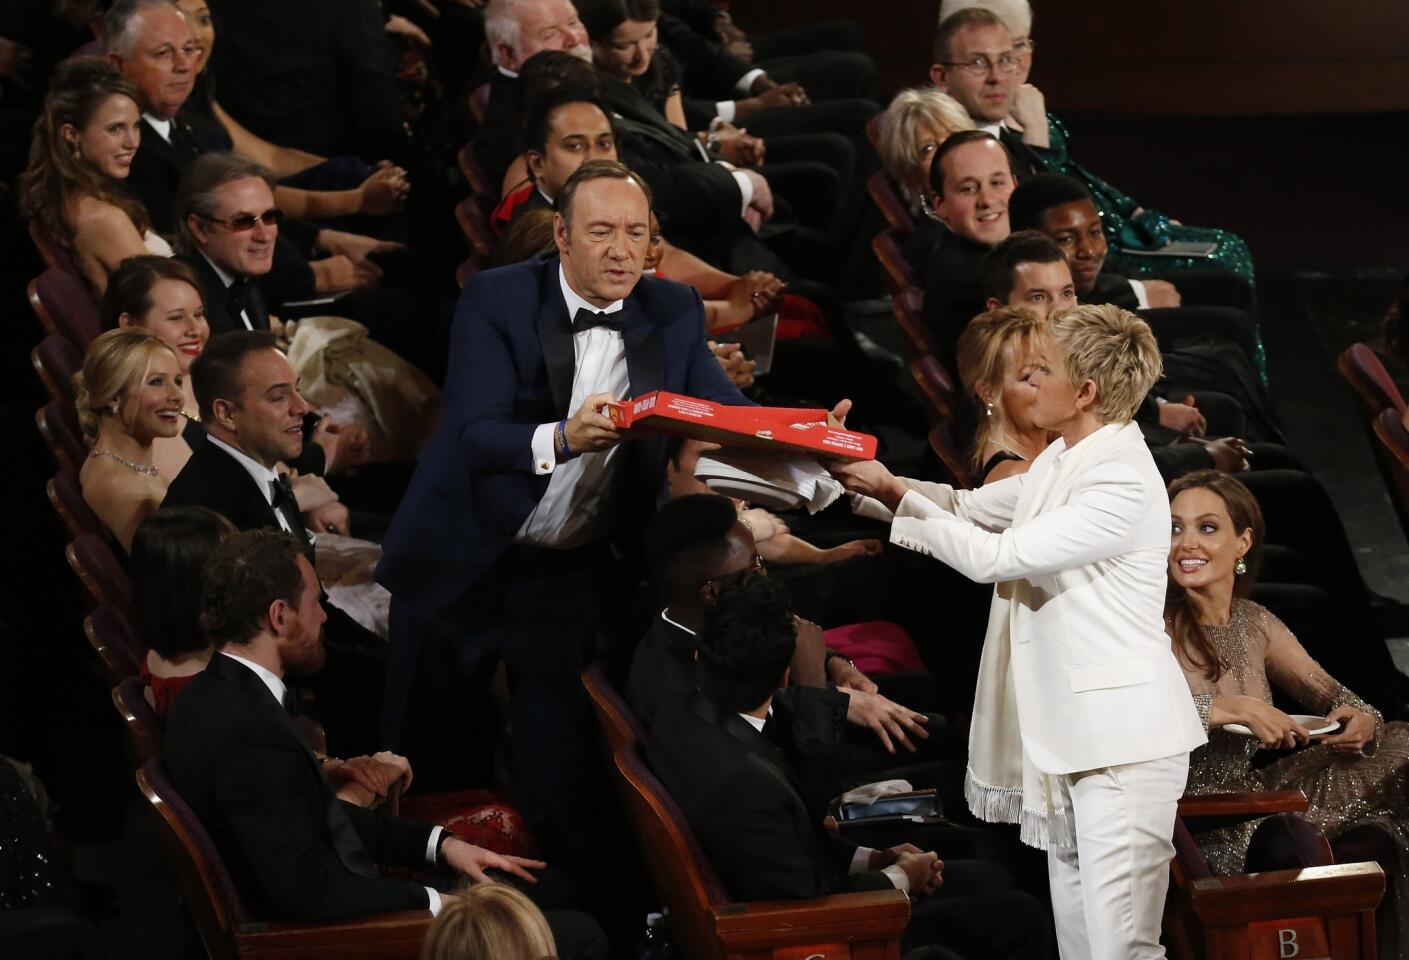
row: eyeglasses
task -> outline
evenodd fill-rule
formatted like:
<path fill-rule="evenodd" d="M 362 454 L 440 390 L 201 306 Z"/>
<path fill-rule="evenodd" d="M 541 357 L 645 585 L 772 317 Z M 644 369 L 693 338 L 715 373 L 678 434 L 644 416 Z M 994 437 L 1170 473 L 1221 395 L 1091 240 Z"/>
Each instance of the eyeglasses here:
<path fill-rule="evenodd" d="M 763 558 L 756 552 L 749 567 L 705 581 L 704 586 L 713 585 L 721 589 L 739 583 L 747 574 L 752 573 L 763 576 L 767 576 L 767 570 Z"/>
<path fill-rule="evenodd" d="M 1001 54 L 995 62 L 984 55 L 978 55 L 967 61 L 959 62 L 945 62 L 940 65 L 954 68 L 975 77 L 987 76 L 990 71 L 996 68 L 999 73 L 1006 74 L 1012 74 L 1018 71 L 1022 65 L 1022 60 L 1015 46 L 1014 50 Z"/>
<path fill-rule="evenodd" d="M 1032 39 L 1024 38 L 1013 42 L 1013 53 L 1022 58 L 1030 58 L 1035 50 L 1035 43 Z"/>
<path fill-rule="evenodd" d="M 199 215 L 205 221 L 226 225 L 232 232 L 247 232 L 253 229 L 258 222 L 271 227 L 279 225 L 285 215 L 279 208 L 271 208 L 260 214 L 245 214 L 228 219 Z"/>

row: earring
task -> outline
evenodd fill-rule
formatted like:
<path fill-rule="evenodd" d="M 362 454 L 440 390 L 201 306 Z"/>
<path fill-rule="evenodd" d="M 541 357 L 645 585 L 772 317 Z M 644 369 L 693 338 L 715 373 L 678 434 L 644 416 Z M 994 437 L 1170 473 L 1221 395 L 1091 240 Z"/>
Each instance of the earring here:
<path fill-rule="evenodd" d="M 1234 572 L 1235 570 L 1235 575 L 1240 576 L 1246 574 L 1248 569 L 1245 560 L 1241 557 L 1239 557 L 1235 565 Z"/>
<path fill-rule="evenodd" d="M 71 155 L 73 160 L 78 160 L 82 158 L 81 149 L 79 146 L 75 145 L 74 144 Z"/>
<path fill-rule="evenodd" d="M 113 401 L 110 405 L 109 409 L 111 413 L 115 415 L 119 413 L 120 407 L 119 403 L 117 401 Z"/>
<path fill-rule="evenodd" d="M 986 417 L 993 417 L 993 403 L 986 403 Z"/>

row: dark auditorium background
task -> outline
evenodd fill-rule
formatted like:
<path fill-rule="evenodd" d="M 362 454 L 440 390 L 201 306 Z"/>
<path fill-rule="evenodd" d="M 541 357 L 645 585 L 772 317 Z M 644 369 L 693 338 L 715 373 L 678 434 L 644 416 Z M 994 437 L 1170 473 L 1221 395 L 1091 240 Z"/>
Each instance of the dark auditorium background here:
<path fill-rule="evenodd" d="M 1409 604 L 1409 550 L 1349 393 L 1335 372 L 1335 354 L 1355 340 L 1372 341 L 1409 261 L 1409 8 L 1403 0 L 1238 0 L 1230 3 L 1034 0 L 1035 36 L 1040 52 L 1032 79 L 1046 93 L 1048 106 L 1066 121 L 1083 161 L 1125 191 L 1190 224 L 1215 224 L 1244 237 L 1254 253 L 1273 392 L 1295 451 L 1333 494 L 1371 589 Z M 14 169 L 4 170 L 0 232 L 0 494 L 6 559 L 0 568 L 0 753 L 31 762 L 56 801 L 78 874 L 85 882 L 117 888 L 119 876 L 141 875 L 151 882 L 139 888 L 98 894 L 113 900 L 110 945 L 123 956 L 174 956 L 164 934 L 184 910 L 134 781 L 109 691 L 80 629 L 83 602 L 63 555 L 64 534 L 43 493 L 54 467 L 33 423 L 45 396 L 28 358 L 42 331 L 26 299 L 26 284 L 44 268 L 15 209 Z M 937 0 L 770 0 L 748 4 L 748 29 L 758 31 L 836 15 L 860 20 L 880 72 L 882 104 L 898 89 L 926 80 Z M 1399 663 L 1409 663 L 1409 623 L 1390 630 Z"/>

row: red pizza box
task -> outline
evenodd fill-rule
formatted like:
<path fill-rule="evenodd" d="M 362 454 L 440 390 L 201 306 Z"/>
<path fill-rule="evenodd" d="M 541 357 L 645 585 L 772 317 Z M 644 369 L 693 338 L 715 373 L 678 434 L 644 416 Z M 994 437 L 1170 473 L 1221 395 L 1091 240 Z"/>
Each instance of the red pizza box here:
<path fill-rule="evenodd" d="M 654 391 L 635 398 L 607 404 L 604 411 L 622 429 L 661 432 L 714 442 L 726 446 L 826 455 L 847 460 L 874 459 L 878 441 L 873 435 L 827 426 L 827 411 L 819 408 L 787 408 L 725 405 L 665 391 Z"/>

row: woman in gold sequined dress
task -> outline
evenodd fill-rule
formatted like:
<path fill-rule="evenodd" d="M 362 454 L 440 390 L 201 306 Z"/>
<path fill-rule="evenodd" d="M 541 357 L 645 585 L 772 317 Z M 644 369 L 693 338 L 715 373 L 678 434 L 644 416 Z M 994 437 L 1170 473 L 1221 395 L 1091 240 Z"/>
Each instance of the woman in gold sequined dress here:
<path fill-rule="evenodd" d="M 1175 481 L 1170 487 L 1172 524 L 1166 625 L 1210 740 L 1191 755 L 1187 793 L 1300 789 L 1310 802 L 1304 815 L 1332 841 L 1359 827 L 1377 826 L 1395 840 L 1398 862 L 1382 863 L 1389 875 L 1385 921 L 1379 927 L 1380 956 L 1397 956 L 1395 945 L 1409 943 L 1409 723 L 1390 722 L 1322 669 L 1278 618 L 1246 597 L 1254 581 L 1264 528 L 1257 502 L 1241 483 L 1215 471 L 1196 471 Z M 1252 759 L 1259 747 L 1280 748 L 1309 743 L 1308 730 L 1272 704 L 1271 683 L 1313 712 L 1341 724 L 1341 731 L 1254 770 Z M 1240 873 L 1257 820 L 1196 834 L 1196 839 L 1216 874 Z M 1241 723 L 1253 731 L 1253 738 L 1219 729 L 1229 723 Z"/>

